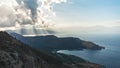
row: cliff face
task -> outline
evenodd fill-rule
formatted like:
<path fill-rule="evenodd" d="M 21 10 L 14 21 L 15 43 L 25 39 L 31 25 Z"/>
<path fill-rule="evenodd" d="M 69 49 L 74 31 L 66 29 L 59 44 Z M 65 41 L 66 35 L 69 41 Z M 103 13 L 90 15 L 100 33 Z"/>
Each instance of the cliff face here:
<path fill-rule="evenodd" d="M 95 68 L 104 68 L 103 66 L 96 64 L 88 62 L 80 58 L 73 56 L 62 54 L 55 54 L 49 53 L 38 51 L 23 43 L 10 36 L 10 35 L 5 32 L 0 32 L 0 68 L 92 68 L 90 67 Z"/>
<path fill-rule="evenodd" d="M 33 47 L 38 49 L 39 51 L 39 49 L 47 51 L 62 50 L 78 50 L 85 49 L 100 50 L 104 48 L 104 47 L 97 45 L 91 42 L 82 40 L 78 38 L 70 37 L 68 37 L 60 38 L 53 35 L 43 36 L 28 37 L 24 37 L 16 33 L 10 33 L 10 35 L 13 35 L 11 36 L 18 38 L 16 39 L 20 40 L 25 43 L 32 46 Z"/>

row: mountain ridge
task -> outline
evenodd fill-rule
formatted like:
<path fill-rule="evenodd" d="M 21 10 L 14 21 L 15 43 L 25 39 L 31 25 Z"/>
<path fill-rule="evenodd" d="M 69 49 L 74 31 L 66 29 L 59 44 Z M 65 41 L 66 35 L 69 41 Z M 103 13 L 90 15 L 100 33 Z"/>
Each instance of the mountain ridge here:
<path fill-rule="evenodd" d="M 52 35 L 40 36 L 29 37 L 25 37 L 19 34 L 15 33 L 9 33 L 10 35 L 23 42 L 39 50 L 40 49 L 46 50 L 47 52 L 47 50 L 51 51 L 66 50 L 80 50 L 84 49 L 99 50 L 103 49 L 105 48 L 94 43 L 89 41 L 85 41 L 78 38 L 72 37 L 61 37 L 63 38 Z M 40 46 L 41 45 L 43 46 Z"/>

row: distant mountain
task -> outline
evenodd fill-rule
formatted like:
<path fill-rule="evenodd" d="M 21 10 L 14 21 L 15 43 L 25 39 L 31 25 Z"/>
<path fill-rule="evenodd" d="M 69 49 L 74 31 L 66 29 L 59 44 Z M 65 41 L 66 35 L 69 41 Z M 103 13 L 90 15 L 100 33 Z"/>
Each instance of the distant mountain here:
<path fill-rule="evenodd" d="M 102 47 L 91 42 L 82 40 L 78 38 L 70 37 L 68 37 L 60 38 L 53 35 L 41 36 L 27 37 L 25 37 L 19 34 L 15 33 L 11 32 L 13 33 L 9 33 L 10 35 L 23 42 L 33 47 L 38 49 L 39 51 L 39 49 L 47 51 L 51 51 L 66 50 L 78 50 L 85 49 L 100 50 L 104 48 L 105 47 Z"/>
<path fill-rule="evenodd" d="M 70 55 L 61 54 L 57 53 L 59 54 L 55 53 L 57 54 L 42 52 L 44 51 L 38 51 L 35 49 L 23 43 L 15 38 L 14 38 L 7 33 L 5 32 L 0 32 L 0 68 L 105 68 L 102 66 L 97 64 L 91 63 L 80 58 Z"/>

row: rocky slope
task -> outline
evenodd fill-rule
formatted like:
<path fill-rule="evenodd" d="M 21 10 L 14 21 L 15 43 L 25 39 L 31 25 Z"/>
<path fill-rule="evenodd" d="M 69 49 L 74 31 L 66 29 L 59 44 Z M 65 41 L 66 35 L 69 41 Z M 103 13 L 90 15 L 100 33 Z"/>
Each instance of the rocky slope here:
<path fill-rule="evenodd" d="M 80 58 L 74 56 L 62 54 L 55 54 L 49 53 L 49 54 L 45 52 L 39 51 L 38 51 L 23 43 L 10 36 L 10 35 L 5 32 L 0 32 L 0 68 L 105 68 L 102 66 L 97 64 L 91 63 Z"/>

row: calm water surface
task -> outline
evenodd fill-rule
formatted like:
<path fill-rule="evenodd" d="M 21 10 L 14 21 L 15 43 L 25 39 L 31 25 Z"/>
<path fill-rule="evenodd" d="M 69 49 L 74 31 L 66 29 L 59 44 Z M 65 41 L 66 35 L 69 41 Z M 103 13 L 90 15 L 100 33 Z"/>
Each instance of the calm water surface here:
<path fill-rule="evenodd" d="M 120 68 L 120 35 L 118 34 L 114 35 L 77 35 L 78 37 L 84 40 L 92 41 L 93 42 L 100 45 L 105 47 L 105 49 L 101 50 L 96 50 L 98 51 L 92 50 L 88 50 L 78 51 L 74 51 L 62 50 L 57 52 L 59 52 L 67 54 L 69 54 L 81 57 L 89 61 L 96 63 L 101 64 L 107 67 L 108 68 Z"/>

